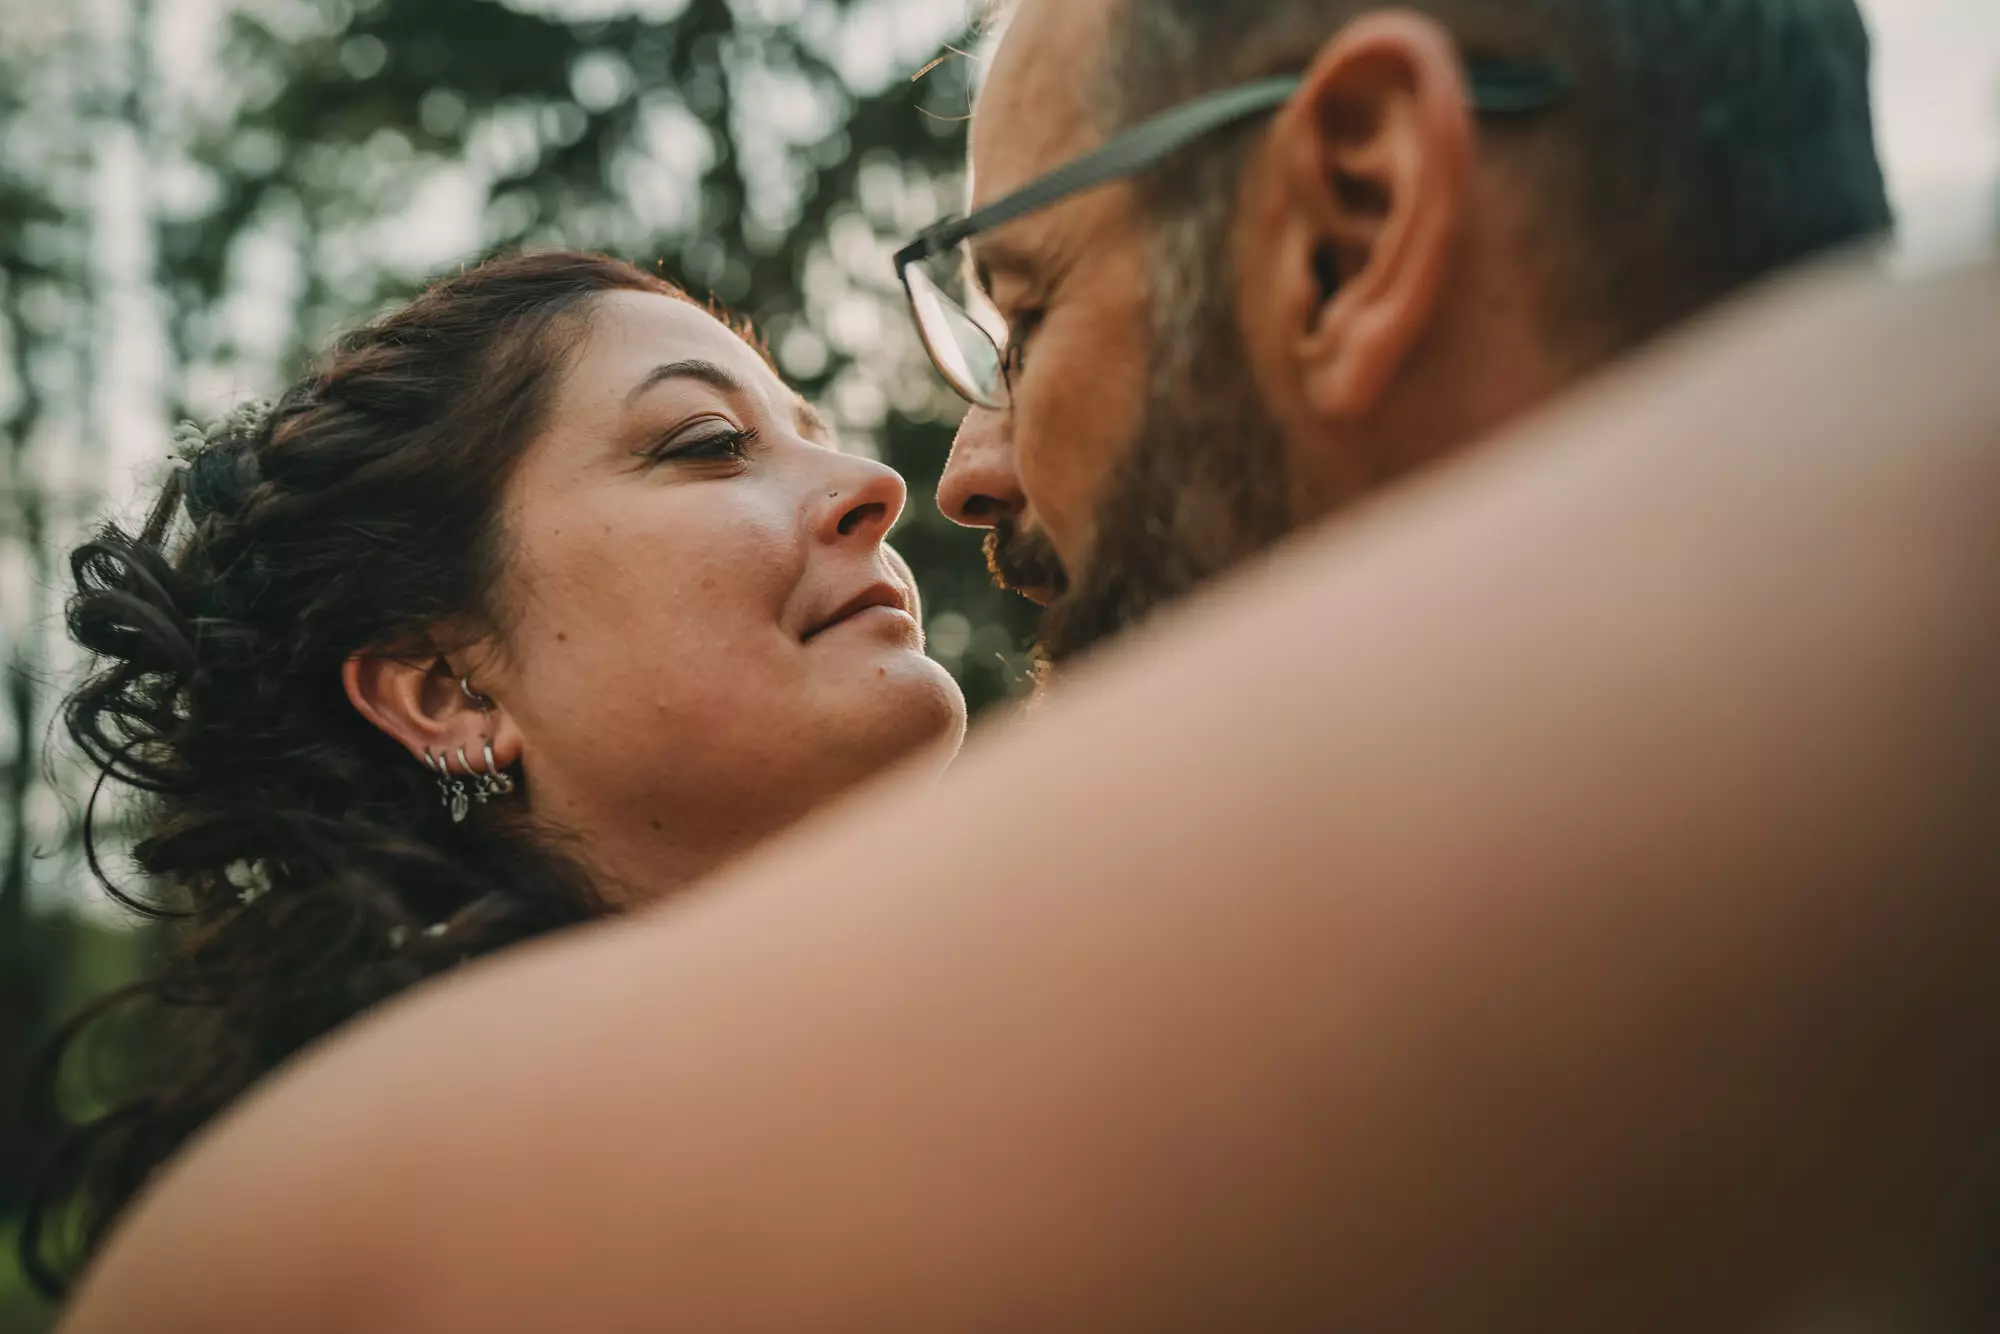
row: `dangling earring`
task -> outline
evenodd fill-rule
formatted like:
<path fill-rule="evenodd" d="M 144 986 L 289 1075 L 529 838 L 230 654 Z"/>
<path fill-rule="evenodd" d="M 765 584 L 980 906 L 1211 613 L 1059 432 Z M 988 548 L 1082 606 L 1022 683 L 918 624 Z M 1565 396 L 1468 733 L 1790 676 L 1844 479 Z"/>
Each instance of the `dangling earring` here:
<path fill-rule="evenodd" d="M 486 739 L 482 742 L 486 771 L 481 780 L 489 786 L 489 795 L 511 795 L 516 789 L 515 780 L 507 773 L 499 769 L 496 763 L 490 739 Z"/>
<path fill-rule="evenodd" d="M 463 822 L 472 802 L 483 805 L 495 796 L 510 794 L 516 789 L 513 778 L 497 769 L 489 737 L 482 742 L 486 767 L 484 772 L 473 771 L 463 746 L 455 748 L 460 764 L 471 784 L 469 793 L 465 781 L 451 776 L 448 760 L 442 749 L 435 762 L 454 822 Z M 483 713 L 490 713 L 494 706 L 490 698 L 474 690 L 467 675 L 459 677 L 458 684 L 462 695 L 467 702 Z M 430 751 L 425 749 L 426 760 L 430 763 Z"/>
<path fill-rule="evenodd" d="M 456 749 L 460 765 L 472 782 L 470 796 L 472 801 L 482 806 L 494 797 L 510 794 L 515 791 L 515 783 L 511 776 L 498 769 L 489 739 L 482 742 L 485 765 L 484 771 L 473 771 L 463 746 Z"/>
<path fill-rule="evenodd" d="M 464 781 L 452 775 L 447 757 L 441 752 L 435 758 L 427 747 L 424 752 L 426 764 L 434 767 L 438 777 L 442 803 L 450 812 L 454 823 L 463 822 L 469 811 L 471 799 Z"/>
<path fill-rule="evenodd" d="M 470 795 L 472 800 L 482 807 L 491 796 L 485 776 L 474 772 L 467 759 L 465 747 L 457 747 L 457 755 L 461 765 L 471 783 Z"/>

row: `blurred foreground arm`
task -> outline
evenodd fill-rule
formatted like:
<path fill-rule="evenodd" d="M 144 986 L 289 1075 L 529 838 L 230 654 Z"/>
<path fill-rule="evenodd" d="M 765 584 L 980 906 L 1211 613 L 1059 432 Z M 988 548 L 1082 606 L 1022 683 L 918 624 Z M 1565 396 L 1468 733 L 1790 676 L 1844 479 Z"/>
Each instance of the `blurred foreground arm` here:
<path fill-rule="evenodd" d="M 1913 288 L 1825 275 L 1698 331 L 1468 464 L 1304 544 L 1073 682 L 1028 725 L 985 740 L 940 789 L 891 784 L 670 909 L 532 950 L 419 997 L 309 1059 L 189 1155 L 116 1241 L 76 1305 L 68 1330 L 673 1331 L 1736 1329 L 1852 1297 L 1942 1319 L 2000 1179 L 1994 1063 L 2000 1013 L 2000 272 Z"/>

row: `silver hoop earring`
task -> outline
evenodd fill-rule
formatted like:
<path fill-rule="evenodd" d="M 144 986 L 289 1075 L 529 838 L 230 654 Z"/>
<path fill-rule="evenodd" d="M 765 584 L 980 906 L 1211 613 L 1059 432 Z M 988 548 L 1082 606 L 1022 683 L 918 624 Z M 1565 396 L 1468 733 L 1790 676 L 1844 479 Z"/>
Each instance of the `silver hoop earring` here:
<path fill-rule="evenodd" d="M 493 795 L 511 795 L 517 788 L 511 775 L 499 769 L 496 763 L 490 739 L 485 739 L 482 744 L 486 768 L 485 779 L 489 784 Z"/>
<path fill-rule="evenodd" d="M 461 767 L 471 782 L 470 801 L 482 806 L 496 796 L 511 794 L 516 788 L 511 777 L 497 768 L 489 738 L 481 742 L 485 763 L 484 772 L 472 769 L 464 747 L 458 747 L 456 751 Z"/>
<path fill-rule="evenodd" d="M 489 759 L 489 770 L 485 772 L 476 772 L 472 770 L 464 747 L 458 747 L 457 753 L 461 766 L 465 771 L 472 784 L 471 792 L 472 800 L 482 806 L 499 792 L 498 786 L 492 779 Z"/>
<path fill-rule="evenodd" d="M 473 690 L 470 684 L 469 675 L 460 678 L 459 685 L 464 698 L 476 708 L 483 712 L 491 711 L 492 705 L 491 699 Z"/>
<path fill-rule="evenodd" d="M 464 746 L 459 746 L 456 752 L 461 766 L 471 784 L 470 791 L 471 799 L 476 803 L 483 806 L 490 796 L 487 784 L 483 776 L 472 771 Z"/>
<path fill-rule="evenodd" d="M 438 776 L 442 803 L 449 812 L 454 823 L 463 822 L 469 812 L 471 797 L 464 781 L 453 776 L 449 768 L 448 758 L 442 753 L 434 757 L 427 747 L 424 752 L 426 763 L 434 768 Z"/>

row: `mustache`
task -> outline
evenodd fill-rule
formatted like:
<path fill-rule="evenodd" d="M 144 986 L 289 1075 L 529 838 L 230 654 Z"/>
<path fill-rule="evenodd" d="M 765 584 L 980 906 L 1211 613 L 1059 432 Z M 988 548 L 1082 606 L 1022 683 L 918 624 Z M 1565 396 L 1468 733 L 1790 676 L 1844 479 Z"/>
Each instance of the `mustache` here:
<path fill-rule="evenodd" d="M 1022 529 L 1010 522 L 1003 521 L 985 535 L 984 550 L 989 571 L 997 588 L 1043 599 L 1059 598 L 1069 590 L 1068 573 L 1049 538 L 1040 529 Z"/>

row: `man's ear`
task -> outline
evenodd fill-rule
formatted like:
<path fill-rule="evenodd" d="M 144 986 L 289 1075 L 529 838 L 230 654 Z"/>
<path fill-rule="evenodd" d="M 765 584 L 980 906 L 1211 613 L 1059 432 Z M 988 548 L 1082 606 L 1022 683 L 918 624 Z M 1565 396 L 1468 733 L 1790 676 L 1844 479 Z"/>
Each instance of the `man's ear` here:
<path fill-rule="evenodd" d="M 521 759 L 522 737 L 502 704 L 483 695 L 468 694 L 461 677 L 442 656 L 425 659 L 396 658 L 364 653 L 350 656 L 343 665 L 342 680 L 348 699 L 362 716 L 422 761 L 427 753 L 446 757 L 455 773 L 463 768 L 457 757 L 462 748 L 472 771 L 484 770 L 484 746 L 493 746 L 495 764 L 503 769 Z"/>
<path fill-rule="evenodd" d="M 1309 411 L 1328 420 L 1353 420 L 1371 411 L 1434 315 L 1467 205 L 1474 146 L 1473 114 L 1457 48 L 1443 26 L 1412 12 L 1384 11 L 1365 15 L 1344 26 L 1325 44 L 1273 125 L 1270 160 L 1287 221 L 1279 229 L 1274 290 L 1283 306 L 1278 315 Z"/>

